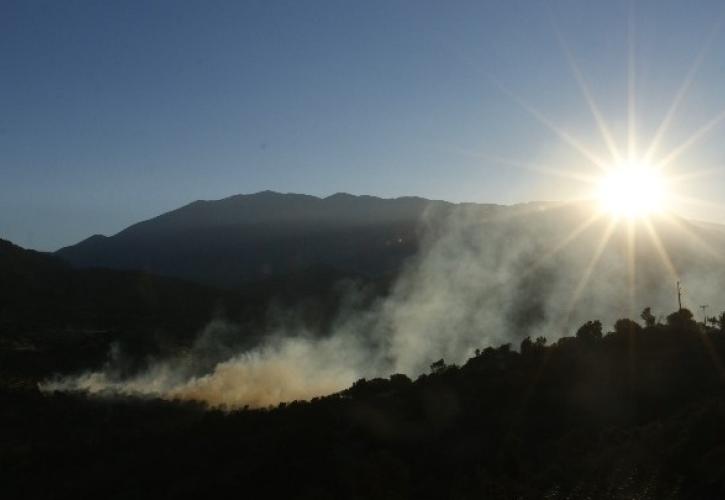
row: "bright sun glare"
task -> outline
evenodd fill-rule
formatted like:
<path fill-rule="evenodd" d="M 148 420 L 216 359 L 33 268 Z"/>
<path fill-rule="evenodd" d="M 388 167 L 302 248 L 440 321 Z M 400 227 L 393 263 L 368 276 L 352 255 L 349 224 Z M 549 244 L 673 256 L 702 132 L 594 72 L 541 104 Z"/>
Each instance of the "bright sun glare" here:
<path fill-rule="evenodd" d="M 668 251 L 666 243 L 658 233 L 663 224 L 678 230 L 713 255 L 717 255 L 713 249 L 675 215 L 681 208 L 693 205 L 707 206 L 701 200 L 683 195 L 680 191 L 683 182 L 712 174 L 714 170 L 694 170 L 691 163 L 685 172 L 678 159 L 725 122 L 725 109 L 720 110 L 676 143 L 667 144 L 668 134 L 710 44 L 705 45 L 691 67 L 659 124 L 648 138 L 637 126 L 642 120 L 637 117 L 636 39 L 633 20 L 630 13 L 628 36 L 626 124 L 614 133 L 610 128 L 566 40 L 557 31 L 557 37 L 572 74 L 598 129 L 603 148 L 591 149 L 588 142 L 581 140 L 502 84 L 495 82 L 503 92 L 578 154 L 571 162 L 576 168 L 568 170 L 532 162 L 496 158 L 497 161 L 577 181 L 583 190 L 573 201 L 593 202 L 599 207 L 541 259 L 546 259 L 557 253 L 588 232 L 590 228 L 603 227 L 598 222 L 608 217 L 587 268 L 574 289 L 568 303 L 565 316 L 572 312 L 582 293 L 587 287 L 608 244 L 617 233 L 626 237 L 629 301 L 635 304 L 636 259 L 643 254 L 637 250 L 639 237 L 648 239 L 673 283 L 679 281 L 680 275 Z M 657 216 L 658 224 L 654 224 L 652 216 Z"/>
<path fill-rule="evenodd" d="M 630 162 L 615 166 L 599 181 L 597 196 L 603 210 L 615 216 L 631 218 L 639 218 L 663 211 L 666 200 L 666 184 L 663 174 L 657 168 L 642 162 Z"/>

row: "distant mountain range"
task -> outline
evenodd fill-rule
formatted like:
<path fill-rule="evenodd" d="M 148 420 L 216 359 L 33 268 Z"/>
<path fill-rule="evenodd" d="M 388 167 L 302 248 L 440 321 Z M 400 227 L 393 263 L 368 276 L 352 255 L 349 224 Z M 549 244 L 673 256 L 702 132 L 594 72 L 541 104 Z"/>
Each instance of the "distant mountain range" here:
<path fill-rule="evenodd" d="M 560 247 L 557 275 L 567 271 L 573 281 L 586 272 L 587 263 L 599 252 L 600 265 L 625 266 L 626 224 L 620 223 L 612 230 L 607 252 L 596 247 L 608 230 L 610 218 L 606 217 L 582 229 L 592 213 L 592 206 L 540 202 L 508 206 L 488 204 L 458 204 L 415 197 L 389 199 L 340 193 L 324 198 L 300 194 L 284 194 L 268 191 L 237 196 L 214 201 L 197 201 L 129 227 L 111 237 L 96 235 L 54 253 L 75 268 L 100 268 L 141 271 L 155 275 L 179 278 L 208 286 L 239 290 L 260 285 L 278 290 L 291 287 L 299 298 L 311 288 L 323 290 L 343 278 L 391 282 L 410 258 L 420 254 L 421 247 L 444 235 L 457 237 L 447 255 L 455 260 L 455 254 L 472 257 L 467 245 L 472 242 L 478 256 L 466 265 L 477 265 L 484 257 L 498 261 L 489 263 L 492 269 L 506 263 L 517 276 L 518 266 L 508 258 L 519 253 L 524 262 Z M 676 278 L 663 260 L 661 248 L 665 248 L 679 278 L 697 282 L 704 299 L 710 300 L 717 287 L 712 283 L 721 267 L 717 255 L 725 255 L 725 233 L 722 226 L 689 222 L 682 219 L 655 217 L 650 224 L 638 224 L 638 243 L 631 249 L 639 255 L 636 269 L 641 290 L 651 296 L 658 281 L 669 288 Z M 650 234 L 653 230 L 658 236 L 654 241 Z"/>
<path fill-rule="evenodd" d="M 56 254 L 78 268 L 96 267 L 141 270 L 157 274 L 183 278 L 210 285 L 230 288 L 270 277 L 326 269 L 330 272 L 374 277 L 397 271 L 403 260 L 416 252 L 420 239 L 420 223 L 425 213 L 444 213 L 456 205 L 414 197 L 388 199 L 339 193 L 325 198 L 296 194 L 283 194 L 267 191 L 249 195 L 239 195 L 215 201 L 197 201 L 149 220 L 133 225 L 113 236 L 95 235 L 75 245 L 60 249 Z"/>

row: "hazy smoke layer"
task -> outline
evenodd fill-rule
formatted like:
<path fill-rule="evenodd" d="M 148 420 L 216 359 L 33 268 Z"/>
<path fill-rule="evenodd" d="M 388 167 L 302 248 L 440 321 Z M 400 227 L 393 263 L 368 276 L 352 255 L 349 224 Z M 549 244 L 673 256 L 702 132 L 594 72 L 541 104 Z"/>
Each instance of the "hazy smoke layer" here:
<path fill-rule="evenodd" d="M 307 331 L 293 323 L 267 333 L 259 346 L 242 352 L 219 348 L 219 331 L 227 336 L 234 326 L 216 322 L 211 324 L 188 353 L 154 363 L 146 371 L 130 378 L 119 375 L 113 355 L 104 371 L 47 382 L 41 387 L 45 390 L 82 390 L 94 393 L 135 394 L 204 401 L 214 406 L 263 407 L 281 402 L 327 394 L 346 388 L 358 378 L 403 373 L 417 376 L 438 358 L 460 364 L 477 348 L 518 341 L 525 337 L 543 335 L 550 339 L 572 334 L 585 320 L 600 319 L 608 326 L 624 315 L 637 319 L 641 309 L 651 305 L 656 313 L 665 314 L 675 310 L 674 283 L 679 279 L 692 286 L 685 298 L 693 311 L 700 302 L 710 304 L 712 313 L 725 308 L 721 302 L 723 275 L 719 250 L 725 247 L 721 232 L 694 226 L 688 227 L 661 220 L 650 227 L 642 223 L 613 225 L 608 217 L 592 222 L 590 209 L 579 207 L 533 204 L 515 207 L 462 206 L 451 213 L 429 213 L 422 224 L 424 242 L 420 253 L 407 264 L 389 295 L 364 308 L 349 305 L 339 312 L 330 335 Z"/>
<path fill-rule="evenodd" d="M 156 363 L 146 372 L 128 379 L 119 379 L 109 370 L 89 373 L 76 377 L 46 382 L 42 388 L 46 390 L 80 390 L 95 394 L 113 394 L 158 396 L 173 399 L 204 401 L 214 406 L 240 407 L 247 405 L 253 407 L 265 407 L 283 401 L 306 399 L 334 392 L 354 381 L 356 374 L 346 366 L 338 350 L 346 348 L 337 337 L 326 339 L 308 339 L 299 337 L 279 339 L 251 351 L 238 354 L 217 364 L 208 375 L 195 376 L 190 368 L 192 361 L 186 356 Z"/>

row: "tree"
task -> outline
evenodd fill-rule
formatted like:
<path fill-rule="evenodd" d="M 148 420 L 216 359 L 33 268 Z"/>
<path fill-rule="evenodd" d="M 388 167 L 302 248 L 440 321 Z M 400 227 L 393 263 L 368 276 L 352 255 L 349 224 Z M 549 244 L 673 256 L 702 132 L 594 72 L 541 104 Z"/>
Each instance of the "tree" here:
<path fill-rule="evenodd" d="M 669 326 L 678 327 L 692 326 L 694 323 L 694 315 L 689 309 L 683 308 L 678 311 L 674 312 L 667 316 L 667 323 Z"/>
<path fill-rule="evenodd" d="M 640 316 L 642 318 L 645 323 L 645 327 L 646 327 L 650 328 L 655 326 L 656 322 L 656 317 L 652 314 L 651 309 L 650 307 L 646 307 L 642 312 Z"/>
<path fill-rule="evenodd" d="M 602 337 L 602 323 L 598 320 L 593 321 L 588 321 L 583 325 L 579 328 L 576 334 L 577 339 L 584 341 L 590 342 L 600 340 Z"/>
<path fill-rule="evenodd" d="M 403 374 L 394 374 L 389 377 L 390 381 L 393 385 L 400 386 L 404 386 L 409 384 L 413 382 L 411 380 L 407 375 Z"/>
<path fill-rule="evenodd" d="M 625 335 L 633 335 L 641 332 L 642 328 L 639 324 L 632 320 L 627 318 L 623 318 L 616 321 L 614 328 L 615 333 Z"/>
<path fill-rule="evenodd" d="M 440 373 L 446 369 L 446 365 L 444 359 L 441 358 L 441 359 L 431 364 L 430 367 L 431 372 L 434 374 Z"/>
<path fill-rule="evenodd" d="M 539 335 L 534 342 L 530 337 L 526 337 L 520 344 L 520 353 L 525 356 L 539 352 L 542 352 L 545 346 L 547 341 L 545 337 Z"/>
<path fill-rule="evenodd" d="M 524 356 L 525 356 L 531 353 L 533 349 L 533 342 L 532 342 L 530 337 L 527 337 L 521 342 L 520 347 L 520 353 Z"/>
<path fill-rule="evenodd" d="M 721 331 L 725 332 L 725 312 L 723 312 L 715 319 L 716 323 Z"/>

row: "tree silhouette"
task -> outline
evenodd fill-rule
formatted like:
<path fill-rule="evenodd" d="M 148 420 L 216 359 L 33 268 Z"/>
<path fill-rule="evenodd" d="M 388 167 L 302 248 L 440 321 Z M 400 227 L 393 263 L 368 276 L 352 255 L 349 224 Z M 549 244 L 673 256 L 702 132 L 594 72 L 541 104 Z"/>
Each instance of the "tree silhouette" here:
<path fill-rule="evenodd" d="M 443 371 L 447 368 L 445 361 L 442 358 L 437 361 L 433 363 L 430 365 L 430 369 L 433 374 L 435 374 L 439 373 Z"/>
<path fill-rule="evenodd" d="M 656 317 L 652 314 L 651 309 L 650 307 L 646 307 L 642 312 L 640 316 L 642 318 L 644 322 L 646 327 L 650 328 L 655 326 L 656 322 Z"/>
<path fill-rule="evenodd" d="M 602 323 L 598 320 L 593 321 L 588 321 L 583 325 L 579 328 L 576 334 L 577 339 L 587 342 L 591 342 L 599 340 L 602 338 Z"/>
<path fill-rule="evenodd" d="M 671 326 L 680 328 L 685 327 L 690 327 L 695 325 L 693 313 L 687 308 L 683 308 L 678 311 L 676 311 L 667 316 L 667 324 Z"/>
<path fill-rule="evenodd" d="M 212 409 L 199 404 L 135 398 L 98 398 L 77 394 L 41 394 L 35 383 L 15 384 L 10 367 L 28 367 L 21 362 L 39 354 L 20 350 L 0 350 L 0 437 L 4 475 L 0 488 L 1 498 L 100 498 L 113 483 L 115 498 L 187 498 L 244 493 L 271 498 L 449 498 L 613 500 L 664 498 L 690 500 L 725 498 L 724 384 L 718 360 L 725 359 L 725 332 L 697 324 L 688 310 L 669 315 L 666 322 L 645 327 L 624 317 L 604 336 L 601 321 L 586 321 L 573 337 L 564 337 L 548 345 L 545 337 L 523 339 L 519 353 L 508 345 L 486 347 L 459 367 L 441 359 L 431 364 L 431 372 L 413 379 L 398 373 L 387 378 L 361 379 L 339 393 L 262 409 Z"/>
<path fill-rule="evenodd" d="M 725 332 L 725 312 L 722 312 L 716 319 L 716 323 L 719 327 L 720 331 Z"/>
<path fill-rule="evenodd" d="M 614 327 L 614 332 L 618 334 L 629 335 L 633 335 L 638 334 L 642 331 L 642 327 L 639 324 L 632 320 L 627 318 L 623 318 L 616 321 Z"/>

